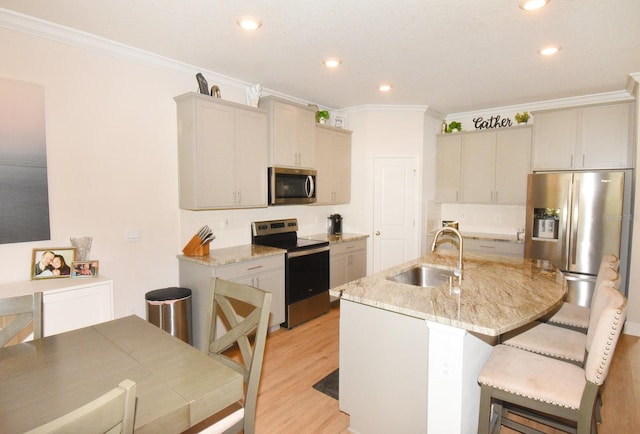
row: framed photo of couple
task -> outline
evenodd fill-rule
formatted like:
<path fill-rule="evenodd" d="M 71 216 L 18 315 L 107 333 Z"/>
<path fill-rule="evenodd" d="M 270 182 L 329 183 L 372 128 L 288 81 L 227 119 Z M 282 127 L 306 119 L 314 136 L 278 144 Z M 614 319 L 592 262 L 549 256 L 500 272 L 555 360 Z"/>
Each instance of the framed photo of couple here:
<path fill-rule="evenodd" d="M 31 268 L 31 280 L 54 278 L 67 278 L 71 277 L 71 265 L 76 259 L 76 247 L 63 247 L 61 248 L 53 248 L 33 249 Z"/>
<path fill-rule="evenodd" d="M 88 261 L 74 261 L 72 264 L 72 278 L 86 278 L 97 277 L 99 268 L 99 262 L 94 260 Z"/>

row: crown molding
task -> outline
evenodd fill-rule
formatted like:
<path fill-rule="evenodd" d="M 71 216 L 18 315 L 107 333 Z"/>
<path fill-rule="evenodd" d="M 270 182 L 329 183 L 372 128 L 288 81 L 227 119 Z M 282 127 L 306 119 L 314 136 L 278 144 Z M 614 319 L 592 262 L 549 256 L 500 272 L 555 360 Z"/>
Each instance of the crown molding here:
<path fill-rule="evenodd" d="M 508 106 L 497 107 L 483 110 L 453 113 L 447 115 L 447 119 L 456 118 L 467 118 L 479 116 L 490 116 L 497 113 L 514 112 L 518 112 L 523 110 L 533 112 L 538 111 L 590 105 L 626 101 L 631 101 L 635 98 L 628 90 L 604 93 L 551 100 Z"/>
<path fill-rule="evenodd" d="M 636 72 L 638 73 L 633 73 L 629 74 L 629 76 L 627 80 L 627 84 L 626 89 L 629 93 L 630 94 L 636 96 L 638 95 L 638 85 L 640 82 L 640 72 Z"/>
<path fill-rule="evenodd" d="M 0 27 L 3 27 L 72 46 L 138 63 L 155 68 L 169 71 L 189 74 L 193 75 L 199 72 L 216 77 L 217 81 L 243 86 L 251 86 L 252 84 L 210 71 L 185 63 L 126 45 L 88 33 L 6 9 L 0 7 Z"/>

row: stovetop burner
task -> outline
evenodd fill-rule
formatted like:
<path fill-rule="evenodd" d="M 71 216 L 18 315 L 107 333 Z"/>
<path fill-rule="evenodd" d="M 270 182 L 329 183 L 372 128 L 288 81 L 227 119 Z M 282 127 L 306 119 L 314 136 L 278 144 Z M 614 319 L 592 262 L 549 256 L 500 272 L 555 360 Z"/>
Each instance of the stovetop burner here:
<path fill-rule="evenodd" d="M 328 241 L 302 239 L 297 237 L 297 229 L 298 231 L 297 219 L 293 218 L 291 219 L 275 220 L 255 222 L 252 223 L 252 244 L 261 245 L 284 249 L 290 252 L 314 248 L 329 245 Z"/>

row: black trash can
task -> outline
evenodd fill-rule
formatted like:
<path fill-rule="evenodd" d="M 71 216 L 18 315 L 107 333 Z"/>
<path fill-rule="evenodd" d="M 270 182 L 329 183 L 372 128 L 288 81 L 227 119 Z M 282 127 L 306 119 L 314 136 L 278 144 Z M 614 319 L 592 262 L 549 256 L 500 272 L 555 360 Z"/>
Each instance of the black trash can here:
<path fill-rule="evenodd" d="M 187 343 L 192 344 L 192 334 L 191 315 L 192 307 L 191 302 L 192 292 L 189 288 L 173 287 L 155 290 L 145 293 L 146 303 L 147 320 L 165 331 Z"/>

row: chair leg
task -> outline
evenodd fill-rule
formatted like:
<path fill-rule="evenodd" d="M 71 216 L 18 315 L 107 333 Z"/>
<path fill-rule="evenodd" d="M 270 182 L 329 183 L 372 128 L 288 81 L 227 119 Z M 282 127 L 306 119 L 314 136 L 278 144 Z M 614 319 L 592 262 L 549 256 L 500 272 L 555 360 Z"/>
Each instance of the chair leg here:
<path fill-rule="evenodd" d="M 478 429 L 478 434 L 489 434 L 492 416 L 491 389 L 490 387 L 481 384 L 481 393 L 479 410 Z"/>
<path fill-rule="evenodd" d="M 597 424 L 601 424 L 602 423 L 602 419 L 601 408 L 603 404 L 602 399 L 601 391 L 599 391 L 597 397 L 596 401 L 595 416 L 595 420 Z"/>
<path fill-rule="evenodd" d="M 494 401 L 492 405 L 492 409 L 491 422 L 490 430 L 492 434 L 499 434 L 501 429 L 503 418 L 506 417 L 506 410 L 503 406 L 501 401 Z"/>

